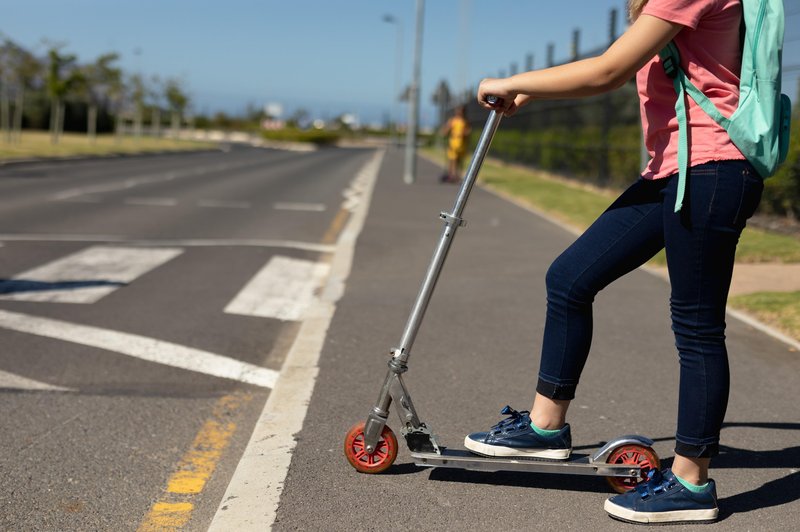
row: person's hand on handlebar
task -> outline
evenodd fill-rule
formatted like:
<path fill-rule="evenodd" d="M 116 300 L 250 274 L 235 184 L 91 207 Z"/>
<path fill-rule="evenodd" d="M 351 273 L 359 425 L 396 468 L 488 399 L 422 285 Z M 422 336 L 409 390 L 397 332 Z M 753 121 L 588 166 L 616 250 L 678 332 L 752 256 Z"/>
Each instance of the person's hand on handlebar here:
<path fill-rule="evenodd" d="M 530 101 L 531 97 L 527 95 L 518 93 L 511 86 L 511 78 L 487 78 L 482 80 L 479 86 L 477 99 L 480 105 L 486 109 L 500 111 L 506 116 L 511 116 L 521 107 L 525 105 Z M 490 95 L 498 99 L 497 103 L 491 104 L 487 101 Z"/>

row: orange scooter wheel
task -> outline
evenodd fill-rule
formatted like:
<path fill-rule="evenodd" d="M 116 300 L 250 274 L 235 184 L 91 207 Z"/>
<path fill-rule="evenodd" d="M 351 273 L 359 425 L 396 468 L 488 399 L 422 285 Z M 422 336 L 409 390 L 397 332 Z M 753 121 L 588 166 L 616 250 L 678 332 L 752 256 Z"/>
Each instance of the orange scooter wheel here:
<path fill-rule="evenodd" d="M 641 476 L 637 478 L 605 477 L 612 489 L 618 493 L 624 493 L 632 489 L 646 478 L 647 474 L 651 469 L 660 469 L 660 461 L 657 455 L 653 449 L 643 445 L 633 444 L 629 444 L 618 447 L 612 451 L 606 463 L 613 464 L 622 464 L 637 465 L 641 467 Z"/>
<path fill-rule="evenodd" d="M 365 422 L 360 422 L 352 427 L 347 433 L 344 444 L 344 452 L 350 464 L 359 472 L 370 474 L 381 473 L 390 467 L 396 459 L 398 450 L 398 443 L 393 431 L 385 425 L 375 449 L 372 453 L 368 453 L 365 447 L 364 436 Z"/>

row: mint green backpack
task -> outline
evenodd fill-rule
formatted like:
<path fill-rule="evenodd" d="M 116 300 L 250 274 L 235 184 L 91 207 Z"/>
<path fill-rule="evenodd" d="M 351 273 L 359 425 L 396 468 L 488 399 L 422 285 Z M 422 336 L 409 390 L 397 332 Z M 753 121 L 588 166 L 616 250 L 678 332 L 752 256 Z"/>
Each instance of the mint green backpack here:
<path fill-rule="evenodd" d="M 791 105 L 789 98 L 781 92 L 781 68 L 784 33 L 784 13 L 782 0 L 742 0 L 745 31 L 740 81 L 740 95 L 738 108 L 729 118 L 722 115 L 713 103 L 689 80 L 680 66 L 679 52 L 673 41 L 659 53 L 666 73 L 673 79 L 673 85 L 678 96 L 675 107 L 679 126 L 679 144 L 678 155 L 679 177 L 675 213 L 681 209 L 685 192 L 689 150 L 687 134 L 685 94 L 689 95 L 706 113 L 728 132 L 732 141 L 763 178 L 773 175 L 779 164 L 784 161 L 788 152 Z"/>

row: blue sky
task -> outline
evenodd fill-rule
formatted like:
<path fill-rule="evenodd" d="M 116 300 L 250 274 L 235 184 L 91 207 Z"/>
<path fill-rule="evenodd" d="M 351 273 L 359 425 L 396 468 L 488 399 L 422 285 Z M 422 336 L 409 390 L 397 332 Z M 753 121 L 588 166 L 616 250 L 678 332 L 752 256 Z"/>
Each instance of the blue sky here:
<path fill-rule="evenodd" d="M 348 112 L 357 113 L 364 122 L 377 121 L 392 110 L 396 83 L 398 25 L 383 22 L 384 15 L 391 15 L 399 21 L 403 39 L 402 86 L 411 78 L 415 0 L 136 0 L 1 0 L 0 33 L 43 54 L 42 38 L 65 44 L 65 49 L 87 62 L 108 51 L 120 52 L 125 71 L 183 79 L 198 112 L 241 112 L 249 104 L 282 103 L 286 115 L 301 107 L 324 119 Z M 435 114 L 429 100 L 438 82 L 444 78 L 454 88 L 476 85 L 480 78 L 508 70 L 512 61 L 524 66 L 526 53 L 534 53 L 536 66 L 544 65 L 548 41 L 554 43 L 556 61 L 568 58 L 573 29 L 581 29 L 580 49 L 589 50 L 607 42 L 609 11 L 615 7 L 620 11 L 619 28 L 623 29 L 624 0 L 603 0 L 478 2 L 474 0 L 427 0 L 424 22 L 422 84 L 423 121 L 430 124 Z M 784 0 L 787 14 L 796 13 L 787 19 L 786 64 L 800 63 L 800 0 Z M 787 81 L 786 93 L 796 96 L 797 70 Z"/>

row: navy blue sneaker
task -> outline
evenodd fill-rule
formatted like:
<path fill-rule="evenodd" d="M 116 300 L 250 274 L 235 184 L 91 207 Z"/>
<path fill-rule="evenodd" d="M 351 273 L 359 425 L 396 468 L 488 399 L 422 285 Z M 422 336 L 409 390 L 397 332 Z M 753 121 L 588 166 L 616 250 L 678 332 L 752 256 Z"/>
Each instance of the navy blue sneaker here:
<path fill-rule="evenodd" d="M 651 470 L 648 474 L 648 480 L 640 484 L 627 493 L 612 497 L 605 502 L 604 508 L 611 517 L 627 522 L 659 524 L 685 522 L 710 522 L 716 520 L 718 515 L 717 497 L 714 481 L 710 479 L 708 488 L 700 493 L 691 491 L 682 484 L 668 468 L 662 472 Z"/>
<path fill-rule="evenodd" d="M 510 416 L 493 427 L 487 432 L 474 433 L 467 436 L 464 443 L 465 447 L 472 452 L 483 456 L 556 459 L 565 459 L 569 457 L 571 450 L 571 436 L 569 424 L 565 425 L 557 434 L 551 437 L 542 436 L 536 433 L 531 426 L 531 421 L 528 411 L 518 412 L 507 405 L 500 414 Z"/>

